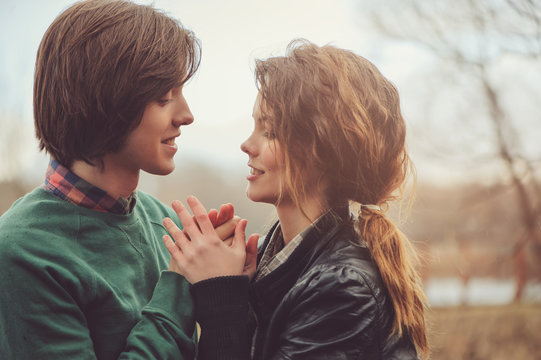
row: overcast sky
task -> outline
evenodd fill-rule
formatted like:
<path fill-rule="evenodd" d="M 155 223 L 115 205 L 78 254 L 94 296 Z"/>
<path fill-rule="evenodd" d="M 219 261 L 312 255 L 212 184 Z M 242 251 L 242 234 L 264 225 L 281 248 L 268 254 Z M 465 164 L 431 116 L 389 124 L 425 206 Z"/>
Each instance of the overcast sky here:
<path fill-rule="evenodd" d="M 249 134 L 252 128 L 251 112 L 256 94 L 253 73 L 254 59 L 283 54 L 287 44 L 294 38 L 305 38 L 320 45 L 329 43 L 352 50 L 374 62 L 401 92 L 403 109 L 408 125 L 415 131 L 415 120 L 418 116 L 415 105 L 416 90 L 423 85 L 411 83 L 414 76 L 430 66 L 432 59 L 423 51 L 410 45 L 383 43 L 361 29 L 358 2 L 351 0 L 226 0 L 169 0 L 143 1 L 139 3 L 153 4 L 178 19 L 187 27 L 193 30 L 202 43 L 203 52 L 201 65 L 197 75 L 185 86 L 185 94 L 195 118 L 194 124 L 184 128 L 178 143 L 180 150 L 176 157 L 178 164 L 187 159 L 201 159 L 221 168 L 245 166 L 247 158 L 239 149 L 241 143 Z M 0 0 L 0 116 L 15 120 L 23 131 L 20 141 L 22 152 L 21 169 L 30 178 L 41 179 L 47 163 L 46 158 L 38 153 L 33 128 L 32 101 L 32 87 L 35 56 L 41 37 L 54 18 L 74 1 L 67 0 Z M 447 180 L 452 179 L 452 171 L 446 171 L 446 164 L 431 164 L 427 166 L 422 158 L 414 156 L 420 177 L 437 177 Z M 442 130 L 446 123 L 442 112 Z"/>
<path fill-rule="evenodd" d="M 194 124 L 185 128 L 179 142 L 180 151 L 176 158 L 180 162 L 185 157 L 199 157 L 218 164 L 244 164 L 246 159 L 239 149 L 239 145 L 250 132 L 252 107 L 256 94 L 253 77 L 253 63 L 255 58 L 283 53 L 288 42 L 294 38 L 303 37 L 319 44 L 331 43 L 353 49 L 361 49 L 366 40 L 359 36 L 352 5 L 349 1 L 312 0 L 292 1 L 201 0 L 195 1 L 174 0 L 154 1 L 138 1 L 164 10 L 181 21 L 185 26 L 193 30 L 202 43 L 203 51 L 201 66 L 196 76 L 185 88 L 185 94 L 195 118 Z M 12 117 L 24 127 L 25 157 L 24 166 L 29 172 L 40 171 L 46 164 L 41 157 L 37 157 L 36 142 L 33 138 L 32 107 L 32 87 L 35 55 L 43 33 L 56 16 L 73 2 L 69 0 L 33 0 L 11 1 L 2 0 L 0 7 L 0 44 L 1 48 L 0 69 L 0 115 Z"/>

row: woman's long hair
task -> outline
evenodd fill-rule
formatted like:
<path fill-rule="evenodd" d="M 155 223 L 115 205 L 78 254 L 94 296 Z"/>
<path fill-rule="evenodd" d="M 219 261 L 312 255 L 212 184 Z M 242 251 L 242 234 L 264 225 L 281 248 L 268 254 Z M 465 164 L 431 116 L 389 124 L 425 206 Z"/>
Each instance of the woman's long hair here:
<path fill-rule="evenodd" d="M 368 60 L 349 51 L 330 46 L 319 47 L 304 40 L 294 40 L 288 47 L 286 56 L 256 61 L 256 79 L 261 98 L 262 110 L 276 140 L 282 148 L 285 159 L 285 190 L 298 206 L 322 184 L 326 185 L 328 207 L 349 202 L 375 205 L 384 208 L 402 192 L 407 176 L 412 168 L 405 146 L 406 126 L 400 110 L 398 90 Z M 361 206 L 356 223 L 361 242 L 366 243 L 378 267 L 392 301 L 395 315 L 392 333 L 406 331 L 420 354 L 427 356 L 428 350 L 424 312 L 425 297 L 416 271 L 412 263 L 415 256 L 409 241 L 387 217 L 384 212 L 374 207 Z M 307 181 L 307 170 L 318 175 L 311 181 Z"/>

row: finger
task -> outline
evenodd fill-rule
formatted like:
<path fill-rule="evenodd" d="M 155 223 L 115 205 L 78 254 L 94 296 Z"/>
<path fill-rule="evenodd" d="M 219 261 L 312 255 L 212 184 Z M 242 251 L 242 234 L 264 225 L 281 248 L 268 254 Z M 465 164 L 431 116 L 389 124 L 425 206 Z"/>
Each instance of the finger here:
<path fill-rule="evenodd" d="M 224 240 L 234 235 L 234 232 L 237 225 L 240 220 L 240 217 L 236 216 L 234 217 L 223 224 L 217 227 L 216 228 L 215 230 L 220 239 Z"/>
<path fill-rule="evenodd" d="M 200 231 L 199 224 L 198 226 L 197 221 L 195 217 L 196 216 L 192 216 L 192 220 L 197 226 Z"/>
<path fill-rule="evenodd" d="M 223 243 L 228 246 L 230 247 L 232 245 L 234 238 L 234 236 L 231 236 L 223 240 Z"/>
<path fill-rule="evenodd" d="M 177 246 L 170 236 L 166 235 L 164 235 L 162 239 L 167 249 L 171 256 L 173 262 L 174 260 L 179 266 L 178 262 L 183 258 L 183 254 L 181 249 Z"/>
<path fill-rule="evenodd" d="M 176 224 L 170 218 L 167 218 L 163 219 L 163 225 L 169 234 L 175 239 L 174 243 L 178 248 L 182 249 L 186 249 L 190 241 L 190 239 L 186 237 L 186 234 L 184 234 L 184 231 L 180 230 Z M 173 241 L 172 238 L 171 241 Z"/>
<path fill-rule="evenodd" d="M 245 263 L 244 267 L 243 274 L 248 275 L 249 278 L 252 279 L 256 271 L 257 263 L 257 247 L 259 238 L 259 234 L 252 234 L 249 238 L 246 247 L 246 252 Z"/>
<path fill-rule="evenodd" d="M 259 238 L 259 234 L 252 234 L 249 238 L 246 245 L 246 253 L 245 266 L 251 267 L 255 267 L 257 263 L 257 252 L 258 248 L 257 247 Z"/>
<path fill-rule="evenodd" d="M 215 209 L 211 209 L 210 211 L 209 209 L 208 215 L 209 219 L 215 228 L 218 225 L 217 222 L 218 215 L 218 211 Z"/>
<path fill-rule="evenodd" d="M 179 229 L 179 227 L 169 218 L 167 217 L 163 219 L 163 225 L 164 225 L 166 229 L 178 245 L 182 245 L 182 242 L 188 241 L 183 231 Z"/>
<path fill-rule="evenodd" d="M 168 235 L 164 235 L 162 238 L 163 241 L 168 251 L 172 257 L 175 257 L 178 252 L 180 252 L 181 254 L 182 251 L 175 243 L 172 238 Z"/>
<path fill-rule="evenodd" d="M 198 224 L 202 234 L 213 232 L 214 231 L 214 227 L 211 222 L 207 214 L 206 210 L 199 200 L 194 196 L 189 196 L 187 199 L 188 204 L 190 207 Z M 190 235 L 191 239 L 194 237 Z"/>
<path fill-rule="evenodd" d="M 176 200 L 172 202 L 172 206 L 184 227 L 184 231 L 188 237 L 192 240 L 197 239 L 201 232 L 198 225 L 196 220 L 194 220 L 184 205 L 180 201 Z M 173 236 L 176 242 L 177 239 Z"/>
<path fill-rule="evenodd" d="M 247 242 L 247 256 L 257 256 L 257 245 L 258 247 L 259 234 L 251 234 Z"/>
<path fill-rule="evenodd" d="M 208 214 L 209 219 L 215 228 L 217 226 L 217 222 L 218 212 L 216 209 L 212 209 L 208 212 L 207 216 Z M 195 216 L 192 216 L 192 220 L 197 224 L 197 220 L 196 220 Z M 198 226 L 199 228 L 199 225 Z"/>
<path fill-rule="evenodd" d="M 237 225 L 236 225 L 234 238 L 231 247 L 236 248 L 240 247 L 241 246 L 245 246 L 245 231 L 247 223 L 247 219 L 241 219 Z"/>
<path fill-rule="evenodd" d="M 215 226 L 220 225 L 233 218 L 234 216 L 234 208 L 232 204 L 228 203 L 229 204 L 224 204 L 220 207 L 220 211 L 218 214 L 217 222 L 216 222 Z"/>

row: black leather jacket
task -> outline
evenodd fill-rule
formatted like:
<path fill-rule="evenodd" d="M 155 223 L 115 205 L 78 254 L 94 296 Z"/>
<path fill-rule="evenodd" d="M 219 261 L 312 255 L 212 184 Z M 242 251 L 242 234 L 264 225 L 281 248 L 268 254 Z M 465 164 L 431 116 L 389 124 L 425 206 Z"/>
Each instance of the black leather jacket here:
<path fill-rule="evenodd" d="M 344 212 L 341 217 L 328 213 L 318 223 L 318 227 L 310 231 L 284 264 L 257 282 L 249 284 L 247 277 L 225 277 L 206 280 L 192 286 L 197 320 L 201 326 L 198 360 L 241 360 L 251 359 L 261 360 L 340 359 L 377 360 L 418 359 L 413 345 L 406 333 L 401 338 L 396 335 L 390 336 L 394 313 L 390 299 L 368 250 L 360 245 L 348 215 Z M 270 238 L 276 223 L 260 249 L 259 259 Z M 248 310 L 248 296 L 253 310 Z M 253 357 L 249 356 L 252 345 Z"/>
<path fill-rule="evenodd" d="M 393 308 L 376 266 L 367 248 L 360 245 L 350 220 L 343 221 L 334 214 L 326 214 L 319 227 L 308 234 L 283 265 L 250 287 L 250 299 L 257 321 L 254 359 L 418 359 L 413 345 L 407 336 L 390 336 L 393 319 Z M 268 235 L 262 250 L 270 239 Z"/>

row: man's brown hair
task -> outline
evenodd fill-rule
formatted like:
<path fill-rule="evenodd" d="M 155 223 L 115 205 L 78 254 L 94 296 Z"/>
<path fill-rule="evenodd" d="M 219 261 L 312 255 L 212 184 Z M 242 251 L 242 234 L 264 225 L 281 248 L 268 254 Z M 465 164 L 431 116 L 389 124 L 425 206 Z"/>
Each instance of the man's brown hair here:
<path fill-rule="evenodd" d="M 83 160 L 91 164 L 106 154 L 119 150 L 130 132 L 139 125 L 145 106 L 165 95 L 171 88 L 181 85 L 191 78 L 199 66 L 201 49 L 199 42 L 192 32 L 184 28 L 179 22 L 149 6 L 135 4 L 125 0 L 89 0 L 76 3 L 59 15 L 50 26 L 43 37 L 37 54 L 34 87 L 34 113 L 36 132 L 40 147 L 65 166 L 71 166 L 74 160 Z"/>

